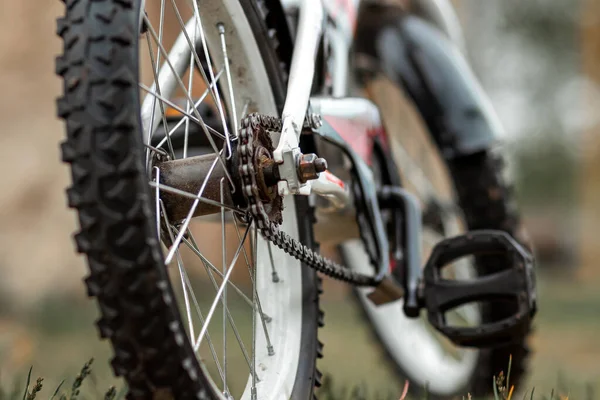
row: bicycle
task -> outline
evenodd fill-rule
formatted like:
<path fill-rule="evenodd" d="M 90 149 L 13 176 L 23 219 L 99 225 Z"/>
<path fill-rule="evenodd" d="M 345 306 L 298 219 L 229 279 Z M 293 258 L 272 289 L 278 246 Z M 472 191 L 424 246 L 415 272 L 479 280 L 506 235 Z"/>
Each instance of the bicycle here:
<path fill-rule="evenodd" d="M 527 355 L 526 340 L 536 308 L 533 256 L 518 237 L 519 221 L 510 190 L 501 176 L 502 158 L 491 150 L 500 125 L 462 54 L 460 28 L 448 2 L 423 0 L 401 5 L 376 1 L 264 0 L 65 0 L 67 14 L 57 22 L 65 53 L 57 58 L 56 71 L 63 79 L 63 96 L 58 99 L 58 114 L 66 123 L 67 139 L 61 144 L 63 161 L 70 164 L 74 184 L 67 189 L 68 205 L 78 211 L 81 230 L 75 235 L 76 250 L 86 255 L 90 273 L 85 281 L 89 295 L 97 299 L 101 315 L 97 323 L 100 336 L 111 340 L 115 355 L 111 366 L 128 384 L 128 398 L 225 399 L 310 399 L 321 382 L 316 360 L 324 354 L 317 331 L 324 321 L 319 306 L 322 275 L 345 281 L 356 288 L 357 298 L 388 356 L 416 391 L 427 386 L 430 395 L 445 398 L 468 391 L 476 395 L 490 393 L 492 376 L 502 370 L 512 354 L 511 383 L 522 378 Z M 425 155 L 432 160 L 419 164 L 409 153 L 395 107 L 398 94 L 408 97 L 420 116 L 435 148 Z M 319 253 L 315 236 L 322 232 L 340 248 L 341 264 Z M 434 180 L 426 175 L 435 161 L 446 171 Z M 423 247 L 433 248 L 422 268 Z"/>

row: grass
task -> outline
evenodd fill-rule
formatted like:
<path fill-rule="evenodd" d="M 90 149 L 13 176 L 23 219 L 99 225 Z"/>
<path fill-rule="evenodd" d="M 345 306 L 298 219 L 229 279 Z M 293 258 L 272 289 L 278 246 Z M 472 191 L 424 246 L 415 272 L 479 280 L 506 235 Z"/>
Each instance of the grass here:
<path fill-rule="evenodd" d="M 90 360 L 84 364 L 80 371 L 72 381 L 71 385 L 65 388 L 65 380 L 61 381 L 51 392 L 48 400 L 71 400 L 98 399 L 111 400 L 124 399 L 126 390 L 124 386 L 118 393 L 115 386 L 110 386 L 103 394 L 97 390 L 93 381 L 92 368 L 93 359 Z M 31 381 L 33 367 L 30 367 L 23 389 L 19 379 L 15 380 L 11 390 L 7 391 L 0 387 L 0 400 L 30 400 L 41 399 L 43 388 L 44 390 L 44 378 L 38 377 L 32 386 Z M 83 383 L 91 380 L 91 384 L 84 387 Z"/>
<path fill-rule="evenodd" d="M 408 396 L 409 382 L 405 381 L 401 395 L 385 390 L 374 391 L 364 381 L 354 386 L 342 385 L 336 385 L 331 375 L 326 375 L 323 380 L 323 384 L 317 393 L 319 400 L 427 400 L 430 396 L 426 393 L 419 399 Z M 111 386 L 103 392 L 98 391 L 93 380 L 92 367 L 93 359 L 89 359 L 72 381 L 70 387 L 66 388 L 64 379 L 52 392 L 48 400 L 77 400 L 92 399 L 119 400 L 124 398 L 126 393 L 126 386 L 122 386 L 118 392 L 115 386 Z M 13 383 L 11 390 L 7 391 L 0 387 L 0 400 L 30 400 L 41 399 L 41 394 L 44 388 L 44 378 L 38 377 L 33 385 L 31 381 L 33 367 L 30 367 L 24 386 L 18 379 Z M 506 377 L 502 371 L 492 382 L 493 392 L 493 400 L 512 400 L 515 389 L 514 385 L 510 385 L 510 375 L 512 360 L 509 359 Z M 554 400 L 569 400 L 569 394 L 552 389 L 549 396 L 543 395 L 535 397 L 535 388 L 523 396 L 523 399 Z M 593 400 L 593 392 L 589 392 L 585 400 Z M 462 399 L 473 400 L 472 396 L 467 393 Z M 83 385 L 91 380 L 91 384 Z"/>
<path fill-rule="evenodd" d="M 408 397 L 407 394 L 409 386 L 409 382 L 405 382 L 403 392 L 399 395 L 395 393 L 370 390 L 368 386 L 363 383 L 352 387 L 334 385 L 331 379 L 325 378 L 323 386 L 319 389 L 318 398 L 322 400 L 407 400 L 427 400 L 429 396 L 426 391 L 422 398 Z M 493 394 L 490 400 L 511 400 L 516 399 L 515 395 L 515 386 L 510 384 L 510 373 L 512 360 L 509 359 L 507 373 L 500 372 L 499 376 L 495 377 L 491 383 L 493 390 Z M 569 400 L 569 392 L 565 393 L 560 391 L 551 390 L 549 395 L 535 396 L 535 387 L 523 395 L 523 399 L 552 400 Z M 468 393 L 461 397 L 464 400 L 473 400 L 475 399 Z M 593 400 L 592 394 L 591 395 L 584 400 Z"/>

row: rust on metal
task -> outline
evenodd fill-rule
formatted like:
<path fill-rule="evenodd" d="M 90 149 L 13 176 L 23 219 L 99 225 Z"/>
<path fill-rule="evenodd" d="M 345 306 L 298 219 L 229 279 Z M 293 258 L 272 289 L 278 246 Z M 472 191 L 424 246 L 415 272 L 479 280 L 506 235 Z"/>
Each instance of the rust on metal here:
<path fill-rule="evenodd" d="M 301 181 L 304 182 L 311 180 L 318 179 L 319 173 L 324 172 L 327 168 L 327 164 L 326 160 L 322 158 L 318 158 L 316 154 L 310 153 L 300 155 L 298 162 L 298 174 Z"/>
<path fill-rule="evenodd" d="M 210 154 L 163 162 L 157 165 L 160 169 L 160 180 L 162 184 L 194 195 L 198 194 L 215 160 L 216 154 Z M 213 169 L 201 195 L 202 198 L 222 203 L 230 207 L 234 206 L 231 194 L 232 189 L 226 176 L 222 163 L 217 162 Z M 192 206 L 194 199 L 162 190 L 161 194 L 170 222 L 180 221 L 185 218 Z M 193 215 L 194 217 L 218 213 L 221 209 L 220 207 L 200 201 L 197 206 Z M 221 199 L 221 181 L 223 181 L 224 189 L 223 199 Z"/>

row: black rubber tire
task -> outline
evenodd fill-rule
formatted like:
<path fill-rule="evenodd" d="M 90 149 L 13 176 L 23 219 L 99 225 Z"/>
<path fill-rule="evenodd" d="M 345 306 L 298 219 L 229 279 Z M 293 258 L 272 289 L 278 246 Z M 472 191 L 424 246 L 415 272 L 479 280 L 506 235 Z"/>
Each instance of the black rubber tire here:
<path fill-rule="evenodd" d="M 96 298 L 102 316 L 97 322 L 100 336 L 111 341 L 115 355 L 111 362 L 115 375 L 124 377 L 128 385 L 128 399 L 168 398 L 181 399 L 220 399 L 198 362 L 184 330 L 165 268 L 154 222 L 154 214 L 144 160 L 139 110 L 140 104 L 138 85 L 138 51 L 140 0 L 66 0 L 66 17 L 57 19 L 57 32 L 64 42 L 63 54 L 56 59 L 56 71 L 63 79 L 63 96 L 57 100 L 58 116 L 66 121 L 67 139 L 61 144 L 63 161 L 71 165 L 72 186 L 67 189 L 68 206 L 77 209 L 81 229 L 74 237 L 77 251 L 86 255 L 90 273 L 85 281 L 89 295 Z M 320 281 L 312 269 L 302 267 L 303 305 L 302 348 L 293 399 L 310 399 L 318 376 L 314 363 L 321 349 L 317 337 L 318 322 L 323 318 L 319 308 Z M 282 105 L 285 93 L 284 71 L 273 38 L 268 29 L 269 8 L 265 1 L 240 0 L 256 38 L 270 79 L 277 104 Z M 297 199 L 300 238 L 308 246 L 313 247 L 312 221 L 305 218 L 312 213 L 305 198 Z"/>
<path fill-rule="evenodd" d="M 509 233 L 525 246 L 531 249 L 531 245 L 525 236 L 516 205 L 512 188 L 503 177 L 504 160 L 500 155 L 487 151 L 453 160 L 448 165 L 454 180 L 459 202 L 464 214 L 469 229 L 497 229 Z M 493 394 L 492 379 L 502 371 L 506 374 L 510 356 L 512 360 L 510 375 L 510 383 L 518 387 L 526 375 L 528 357 L 530 352 L 527 342 L 529 333 L 515 344 L 481 351 L 478 367 L 468 390 L 473 396 L 484 396 Z M 507 261 L 500 257 L 477 257 L 476 263 L 479 273 L 486 274 L 506 268 Z M 487 305 L 483 312 L 484 321 L 496 321 L 516 312 L 505 303 Z"/>

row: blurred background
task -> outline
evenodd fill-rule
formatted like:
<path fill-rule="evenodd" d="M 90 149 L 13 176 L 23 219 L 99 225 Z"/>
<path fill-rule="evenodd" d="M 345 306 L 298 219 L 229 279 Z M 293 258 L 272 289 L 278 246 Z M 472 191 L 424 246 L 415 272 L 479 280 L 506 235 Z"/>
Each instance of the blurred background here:
<path fill-rule="evenodd" d="M 503 141 L 526 225 L 538 252 L 540 284 L 540 310 L 531 344 L 534 351 L 529 378 L 523 390 L 536 387 L 536 392 L 550 393 L 552 387 L 574 398 L 600 398 L 600 264 L 600 154 L 600 0 L 462 0 L 454 2 L 464 26 L 468 57 L 507 129 Z M 4 184 L 0 194 L 0 382 L 6 385 L 33 365 L 35 374 L 44 375 L 49 385 L 75 373 L 91 356 L 95 358 L 94 378 L 99 390 L 118 383 L 108 370 L 109 345 L 99 341 L 93 323 L 96 318 L 95 304 L 86 299 L 82 278 L 86 272 L 82 257 L 76 257 L 70 235 L 76 228 L 76 215 L 67 209 L 64 189 L 68 183 L 68 169 L 60 161 L 58 143 L 63 138 L 63 126 L 55 117 L 55 100 L 61 84 L 54 74 L 54 57 L 60 52 L 60 41 L 54 36 L 55 18 L 63 13 L 63 4 L 57 0 L 13 1 L 3 0 L 0 6 L 0 148 L 6 149 L 0 156 Z M 396 387 L 401 385 L 389 371 L 346 287 L 328 281 L 323 300 L 327 324 L 320 334 L 325 344 L 325 357 L 319 364 L 329 379 L 339 383 L 361 382 L 374 387 Z"/>

